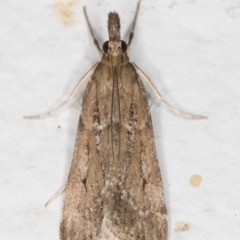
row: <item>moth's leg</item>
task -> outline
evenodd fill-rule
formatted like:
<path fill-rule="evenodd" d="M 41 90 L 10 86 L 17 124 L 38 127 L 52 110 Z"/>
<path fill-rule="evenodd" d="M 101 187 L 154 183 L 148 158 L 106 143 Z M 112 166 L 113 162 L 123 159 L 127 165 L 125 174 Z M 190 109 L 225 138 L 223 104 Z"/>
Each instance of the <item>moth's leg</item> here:
<path fill-rule="evenodd" d="M 66 187 L 66 185 L 64 185 L 61 189 L 54 194 L 47 202 L 45 205 L 45 207 L 46 207 L 59 196 L 65 191 Z"/>
<path fill-rule="evenodd" d="M 172 111 L 181 116 L 192 119 L 207 119 L 207 117 L 205 116 L 199 116 L 186 114 L 181 112 L 175 108 L 171 105 L 165 100 L 163 98 L 156 88 L 155 87 L 148 76 L 134 63 L 132 63 L 138 72 L 149 85 L 153 91 L 156 97 L 158 98 L 172 110 Z"/>
<path fill-rule="evenodd" d="M 139 11 L 141 0 L 139 0 L 136 8 L 135 15 L 133 20 L 132 27 L 129 37 L 128 44 L 128 50 L 129 48 L 131 43 L 134 36 L 134 31 L 137 19 L 137 18 Z"/>
<path fill-rule="evenodd" d="M 94 44 L 96 47 L 99 53 L 100 57 L 102 57 L 103 53 L 101 48 L 99 46 L 98 40 L 96 39 L 93 32 L 92 27 L 88 18 L 86 10 L 86 7 L 83 8 L 84 12 L 84 15 L 87 22 L 88 27 L 90 31 Z"/>
<path fill-rule="evenodd" d="M 149 105 L 149 110 L 150 110 L 156 98 L 156 96 L 154 96 L 154 97 L 150 104 Z"/>
<path fill-rule="evenodd" d="M 60 104 L 60 105 L 50 112 L 41 115 L 33 116 L 25 116 L 22 118 L 27 119 L 39 119 L 47 117 L 53 115 L 59 110 L 68 102 L 75 97 L 77 100 L 76 95 L 80 88 L 83 82 L 90 76 L 91 76 L 96 67 L 98 63 L 96 63 L 81 79 L 78 84 L 66 100 Z M 78 102 L 79 104 L 79 101 Z"/>

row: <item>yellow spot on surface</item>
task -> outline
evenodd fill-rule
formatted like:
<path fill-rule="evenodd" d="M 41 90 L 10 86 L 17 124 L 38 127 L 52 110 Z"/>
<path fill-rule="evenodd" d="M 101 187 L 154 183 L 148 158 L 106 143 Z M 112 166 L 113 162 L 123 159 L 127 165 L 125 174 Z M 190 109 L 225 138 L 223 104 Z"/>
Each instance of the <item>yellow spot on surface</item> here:
<path fill-rule="evenodd" d="M 54 6 L 57 13 L 60 18 L 60 19 L 64 25 L 68 25 L 72 24 L 76 21 L 76 17 L 73 9 L 76 4 L 77 4 L 78 0 L 55 0 Z"/>
<path fill-rule="evenodd" d="M 201 175 L 197 174 L 194 174 L 194 176 L 193 174 L 189 180 L 190 185 L 193 187 L 199 187 L 202 181 L 202 179 Z"/>
<path fill-rule="evenodd" d="M 191 226 L 190 227 L 190 223 L 182 221 L 179 221 L 175 223 L 175 226 L 174 231 L 177 232 L 183 232 L 189 230 Z"/>

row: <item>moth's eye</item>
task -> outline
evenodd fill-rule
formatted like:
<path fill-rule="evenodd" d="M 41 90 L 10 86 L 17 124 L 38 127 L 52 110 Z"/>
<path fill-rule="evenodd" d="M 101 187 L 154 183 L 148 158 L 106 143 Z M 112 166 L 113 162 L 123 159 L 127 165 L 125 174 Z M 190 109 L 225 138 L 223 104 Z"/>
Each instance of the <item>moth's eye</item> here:
<path fill-rule="evenodd" d="M 126 42 L 122 41 L 121 40 L 121 45 L 122 51 L 123 53 L 127 51 L 127 46 Z"/>
<path fill-rule="evenodd" d="M 107 53 L 108 53 L 108 48 L 109 46 L 108 45 L 109 41 L 107 41 L 103 44 L 103 48 L 102 46 L 104 52 Z"/>

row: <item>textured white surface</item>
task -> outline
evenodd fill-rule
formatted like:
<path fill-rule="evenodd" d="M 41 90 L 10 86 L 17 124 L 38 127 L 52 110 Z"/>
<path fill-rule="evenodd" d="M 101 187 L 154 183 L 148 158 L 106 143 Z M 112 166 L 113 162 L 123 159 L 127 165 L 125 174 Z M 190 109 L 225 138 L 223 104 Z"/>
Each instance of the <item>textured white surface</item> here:
<path fill-rule="evenodd" d="M 187 113 L 207 115 L 209 119 L 204 121 L 188 120 L 177 116 L 156 100 L 151 110 L 160 165 L 165 188 L 166 199 L 169 212 L 169 239 L 174 240 L 214 240 L 239 239 L 240 233 L 240 146 L 240 130 L 239 126 L 240 110 L 240 69 L 240 0 L 187 0 L 165 1 L 149 0 L 142 3 L 134 38 L 129 56 L 152 80 L 165 99 L 179 109 Z M 9 0 L 0 2 L 0 163 L 0 189 L 0 224 L 1 240 L 21 240 L 32 239 L 57 240 L 61 215 L 62 195 L 46 209 L 44 204 L 66 181 L 71 161 L 79 113 L 78 104 L 73 101 L 56 115 L 43 120 L 24 121 L 21 116 L 40 114 L 50 110 L 65 100 L 80 78 L 99 59 L 98 54 L 92 43 L 83 15 L 82 6 L 86 5 L 92 25 L 101 44 L 107 39 L 107 12 L 117 10 L 120 14 L 122 26 L 122 36 L 125 41 L 137 1 L 74 1 L 68 6 L 75 11 L 75 23 L 68 25 L 63 23 L 56 9 L 56 1 Z M 189 180 L 194 173 L 202 176 L 202 184 L 197 188 L 190 187 Z M 190 230 L 183 232 L 174 232 L 175 223 L 181 221 L 191 224 Z M 64 5 L 58 4 L 58 9 L 64 11 Z"/>

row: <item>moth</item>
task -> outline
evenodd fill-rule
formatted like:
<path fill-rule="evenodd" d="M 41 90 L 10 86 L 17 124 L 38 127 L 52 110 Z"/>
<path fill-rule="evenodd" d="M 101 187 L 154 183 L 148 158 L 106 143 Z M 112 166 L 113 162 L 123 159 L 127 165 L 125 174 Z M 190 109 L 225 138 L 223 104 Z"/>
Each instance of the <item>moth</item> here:
<path fill-rule="evenodd" d="M 117 239 L 121 240 L 140 239 L 167 239 L 167 212 L 164 198 L 163 189 L 154 143 L 154 137 L 146 93 L 143 85 L 132 63 L 130 63 L 127 54 L 127 44 L 120 38 L 120 20 L 117 12 L 110 12 L 108 16 L 108 22 L 109 40 L 103 44 L 103 52 L 101 62 L 97 64 L 85 91 L 82 103 L 82 114 L 79 121 L 73 159 L 66 189 L 60 233 L 62 240 L 105 239 Z"/>
<path fill-rule="evenodd" d="M 167 240 L 168 233 L 167 212 L 164 196 L 163 187 L 154 141 L 154 136 L 147 95 L 139 74 L 145 79 L 152 88 L 156 96 L 160 99 L 175 112 L 186 117 L 200 119 L 206 117 L 189 115 L 180 112 L 165 101 L 154 87 L 149 78 L 135 64 L 130 62 L 127 53 L 133 37 L 140 4 L 139 0 L 134 18 L 128 44 L 121 39 L 120 32 L 120 19 L 118 13 L 110 12 L 108 16 L 108 26 L 109 40 L 104 43 L 101 50 L 96 39 L 84 8 L 85 17 L 95 44 L 101 56 L 101 61 L 93 66 L 82 79 L 67 100 L 51 112 L 43 115 L 28 118 L 42 118 L 54 114 L 68 101 L 75 97 L 84 79 L 90 78 L 83 96 L 82 105 L 82 110 L 78 126 L 73 158 L 65 190 L 65 195 L 60 234 L 60 240 L 113 240 Z"/>

